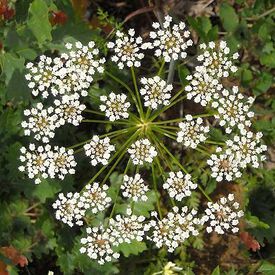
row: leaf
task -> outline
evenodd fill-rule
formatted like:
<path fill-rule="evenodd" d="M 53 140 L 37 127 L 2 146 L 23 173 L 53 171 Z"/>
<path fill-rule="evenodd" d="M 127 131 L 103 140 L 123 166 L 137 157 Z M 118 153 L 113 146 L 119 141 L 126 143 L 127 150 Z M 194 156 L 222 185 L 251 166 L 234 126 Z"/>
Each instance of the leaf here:
<path fill-rule="evenodd" d="M 239 23 L 239 19 L 234 9 L 230 5 L 226 3 L 222 3 L 220 9 L 220 16 L 224 29 L 229 32 L 234 32 L 236 29 Z"/>
<path fill-rule="evenodd" d="M 60 184 L 59 186 L 58 182 L 51 180 L 45 180 L 44 178 L 40 184 L 36 185 L 35 186 L 33 192 L 33 196 L 35 196 L 43 203 L 45 202 L 47 198 L 54 198 L 56 193 L 58 193 L 61 189 Z"/>
<path fill-rule="evenodd" d="M 186 78 L 190 73 L 186 66 L 182 65 L 181 65 L 179 66 L 178 67 L 178 73 L 180 80 L 180 81 L 183 86 L 187 85 L 188 81 L 187 82 Z"/>
<path fill-rule="evenodd" d="M 257 271 L 260 272 L 262 272 L 262 274 L 267 275 L 274 275 L 275 273 L 275 265 L 267 261 L 263 261 L 262 265 L 260 267 Z"/>
<path fill-rule="evenodd" d="M 139 242 L 135 240 L 134 240 L 130 243 L 123 243 L 119 245 L 117 249 L 122 252 L 125 257 L 127 257 L 132 254 L 135 255 L 137 255 L 142 252 L 146 250 L 147 248 L 145 243 L 143 242 Z"/>
<path fill-rule="evenodd" d="M 263 55 L 260 58 L 260 63 L 263 65 L 265 65 L 271 68 L 275 68 L 275 52 L 272 53 Z"/>
<path fill-rule="evenodd" d="M 240 238 L 248 249 L 250 249 L 254 252 L 255 252 L 260 249 L 260 245 L 258 241 L 251 236 L 248 232 L 241 232 L 240 234 Z"/>
<path fill-rule="evenodd" d="M 1 60 L 0 60 L 3 64 L 3 71 L 6 77 L 5 80 L 6 85 L 8 84 L 15 70 L 17 69 L 21 72 L 24 68 L 24 63 L 25 61 L 23 57 L 18 57 L 15 55 L 10 53 L 6 53 L 0 56 Z"/>
<path fill-rule="evenodd" d="M 212 275 L 220 275 L 220 269 L 218 265 L 213 271 L 211 274 Z"/>
<path fill-rule="evenodd" d="M 46 3 L 42 0 L 34 0 L 31 4 L 29 9 L 29 13 L 30 17 L 27 22 L 28 27 L 36 38 L 39 44 L 43 44 L 46 40 L 51 41 L 52 37 L 51 33 L 52 27 L 49 21 L 49 15 L 48 17 L 49 9 Z"/>
<path fill-rule="evenodd" d="M 272 76 L 271 74 L 266 72 L 262 72 L 259 78 L 258 80 L 257 78 L 257 82 L 254 88 L 253 89 L 253 93 L 256 95 L 258 95 L 262 94 L 268 90 L 272 84 Z"/>
<path fill-rule="evenodd" d="M 251 228 L 255 228 L 256 227 L 264 229 L 269 229 L 269 225 L 265 223 L 260 220 L 259 219 L 258 217 L 254 216 L 253 216 L 249 213 L 247 213 L 246 217 L 246 221 L 247 225 Z"/>
<path fill-rule="evenodd" d="M 28 263 L 28 261 L 26 257 L 22 255 L 21 254 L 17 249 L 12 246 L 7 246 L 9 247 L 1 247 L 0 249 L 0 253 L 10 260 L 11 260 L 14 265 L 18 265 L 21 267 L 23 267 L 27 265 Z M 7 272 L 7 266 L 5 262 L 0 261 L 0 273 L 1 275 L 12 274 L 9 272 Z"/>

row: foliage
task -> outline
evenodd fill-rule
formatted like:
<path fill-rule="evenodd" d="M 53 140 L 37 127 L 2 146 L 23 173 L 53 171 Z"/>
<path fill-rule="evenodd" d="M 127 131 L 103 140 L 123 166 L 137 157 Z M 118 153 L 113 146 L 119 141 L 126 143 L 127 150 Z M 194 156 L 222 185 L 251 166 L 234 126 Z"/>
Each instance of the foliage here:
<path fill-rule="evenodd" d="M 123 255 L 120 262 L 100 266 L 79 252 L 79 238 L 84 233 L 77 229 L 70 229 L 55 220 L 51 205 L 60 191 L 65 192 L 79 190 L 86 178 L 86 171 L 96 173 L 87 163 L 82 162 L 81 171 L 76 177 L 68 176 L 63 182 L 48 179 L 39 185 L 35 185 L 18 171 L 20 148 L 27 143 L 20 124 L 23 119 L 23 110 L 36 101 L 30 94 L 25 78 L 25 64 L 45 52 L 53 56 L 64 49 L 64 43 L 80 40 L 85 43 L 91 40 L 96 41 L 102 51 L 106 52 L 104 45 L 106 37 L 115 28 L 122 28 L 123 18 L 118 18 L 101 8 L 94 12 L 97 16 L 97 21 L 90 24 L 79 15 L 80 6 L 72 6 L 70 1 L 38 0 L 17 1 L 10 2 L 8 6 L 16 11 L 14 16 L 6 20 L 0 13 L 0 70 L 0 130 L 1 142 L 0 191 L 1 205 L 0 220 L 1 248 L 12 247 L 29 260 L 28 266 L 18 266 L 1 252 L 0 271 L 3 265 L 8 266 L 9 274 L 26 274 L 28 270 L 32 274 L 45 274 L 50 270 L 64 274 L 124 274 L 127 269 L 131 270 L 131 274 L 159 274 L 170 259 L 183 269 L 180 274 L 196 274 L 200 264 L 187 247 L 182 246 L 173 257 L 163 250 L 158 252 L 142 242 L 131 245 L 121 245 L 119 249 Z M 275 228 L 274 218 L 275 212 L 274 187 L 274 150 L 272 146 L 275 140 L 275 99 L 272 91 L 274 81 L 273 70 L 275 66 L 274 31 L 274 9 L 270 0 L 247 1 L 237 0 L 235 1 L 218 1 L 217 10 L 218 17 L 205 15 L 194 17 L 186 15 L 186 20 L 200 42 L 207 42 L 212 40 L 225 39 L 233 52 L 237 50 L 241 53 L 242 59 L 238 73 L 238 81 L 247 95 L 252 95 L 256 98 L 255 111 L 257 115 L 255 122 L 255 130 L 263 132 L 265 141 L 270 147 L 270 166 L 258 170 L 252 169 L 238 181 L 243 193 L 243 207 L 245 207 L 245 229 L 261 244 L 261 261 L 255 253 L 243 253 L 248 265 L 233 268 L 228 270 L 218 263 L 207 270 L 211 274 L 244 274 L 248 271 L 258 271 L 264 274 L 274 274 L 275 267 L 269 260 L 274 256 Z M 192 173 L 204 188 L 206 193 L 215 195 L 220 192 L 219 185 L 209 175 L 209 170 L 201 164 L 199 152 L 185 156 L 185 163 L 198 162 Z M 65 128 L 56 143 L 69 145 L 88 139 L 86 129 L 76 134 L 73 128 Z M 152 190 L 146 203 L 142 202 L 136 204 L 133 212 L 148 217 L 161 194 Z M 89 95 L 95 102 L 117 84 L 111 82 L 102 88 L 99 76 L 96 84 L 90 88 Z M 52 25 L 50 19 L 51 11 L 64 11 L 68 16 L 68 21 L 63 25 Z M 115 172 L 110 175 L 111 188 L 108 196 L 115 198 L 122 179 L 122 175 Z M 186 201 L 187 205 L 197 209 L 204 199 L 200 192 L 193 192 L 191 197 Z M 178 73 L 177 80 L 186 86 L 185 78 L 189 73 L 189 67 L 183 64 L 177 66 Z M 189 245 L 194 248 L 200 250 L 208 246 L 201 235 Z M 210 133 L 213 140 L 224 140 L 224 136 L 218 129 Z M 123 202 L 117 201 L 116 213 L 125 213 L 126 206 Z M 112 125 L 97 128 L 97 132 L 111 131 Z M 103 220 L 103 216 L 98 214 L 93 222 L 94 226 Z M 116 75 L 123 74 L 114 67 L 111 71 Z M 137 26 L 146 16 L 142 15 L 136 22 Z M 121 75 L 127 83 L 130 75 Z M 250 265 L 256 259 L 258 266 Z M 0 1 L 0 6 L 6 1 Z M 130 6 L 133 1 L 127 1 Z"/>

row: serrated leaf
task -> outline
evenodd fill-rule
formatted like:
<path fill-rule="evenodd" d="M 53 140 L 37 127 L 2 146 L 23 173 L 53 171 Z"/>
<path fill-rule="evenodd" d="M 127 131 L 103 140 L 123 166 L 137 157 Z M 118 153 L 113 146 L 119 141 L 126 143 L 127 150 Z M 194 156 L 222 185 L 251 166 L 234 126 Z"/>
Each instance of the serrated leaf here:
<path fill-rule="evenodd" d="M 27 24 L 29 28 L 30 29 L 37 40 L 39 44 L 43 44 L 46 41 L 51 41 L 52 37 L 51 33 L 52 27 L 49 21 L 49 9 L 45 1 L 41 0 L 34 0 L 31 4 L 29 10 L 29 18 L 27 22 Z"/>
<path fill-rule="evenodd" d="M 135 255 L 139 255 L 137 254 L 141 253 L 147 249 L 147 247 L 145 243 L 143 242 L 139 242 L 135 240 L 132 241 L 132 242 L 128 244 L 129 243 L 124 243 L 120 244 L 117 248 L 119 252 L 120 250 L 126 258 L 127 257 L 132 254 Z"/>
<path fill-rule="evenodd" d="M 59 186 L 58 182 L 51 181 L 45 180 L 41 180 L 43 181 L 39 184 L 34 186 L 33 195 L 36 197 L 43 203 L 49 198 L 54 198 L 56 193 L 58 193 L 61 189 L 60 184 Z"/>

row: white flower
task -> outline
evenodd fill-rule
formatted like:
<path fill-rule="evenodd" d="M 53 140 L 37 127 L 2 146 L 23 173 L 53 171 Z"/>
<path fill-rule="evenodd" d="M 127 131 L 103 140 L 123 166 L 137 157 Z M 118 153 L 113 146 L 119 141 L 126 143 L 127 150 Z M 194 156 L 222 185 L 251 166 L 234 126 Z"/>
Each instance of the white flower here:
<path fill-rule="evenodd" d="M 74 167 L 77 165 L 74 158 L 73 150 L 67 150 L 63 147 L 54 146 L 53 151 L 50 145 L 40 146 L 36 148 L 34 144 L 30 144 L 29 151 L 24 147 L 21 148 L 21 153 L 20 160 L 25 164 L 21 166 L 20 165 L 19 170 L 28 174 L 28 177 L 32 179 L 35 178 L 35 182 L 36 184 L 41 182 L 41 178 L 53 178 L 57 177 L 62 180 L 64 179 L 65 175 L 75 173 Z"/>
<path fill-rule="evenodd" d="M 239 224 L 239 220 L 244 214 L 242 210 L 238 211 L 240 205 L 236 202 L 234 202 L 234 195 L 229 193 L 228 197 L 222 197 L 218 203 L 208 202 L 208 207 L 205 211 L 205 215 L 202 218 L 202 222 L 207 224 L 206 231 L 210 234 L 213 230 L 219 234 L 223 234 L 227 231 L 231 231 L 233 233 L 237 233 L 240 229 L 236 226 Z"/>
<path fill-rule="evenodd" d="M 240 133 L 240 135 L 238 135 L 234 136 L 233 140 L 230 140 L 226 141 L 227 147 L 232 151 L 235 153 L 237 159 L 239 160 L 241 167 L 246 168 L 247 164 L 251 164 L 254 168 L 258 168 L 260 164 L 260 162 L 265 160 L 266 156 L 261 154 L 263 154 L 266 150 L 267 152 L 267 146 L 262 144 L 261 143 L 261 139 L 263 135 L 260 131 L 255 134 L 253 132 L 243 129 Z"/>
<path fill-rule="evenodd" d="M 127 209 L 127 216 L 116 215 L 114 219 L 112 217 L 109 221 L 109 227 L 110 235 L 116 240 L 112 243 L 116 246 L 122 243 L 131 243 L 131 241 L 135 240 L 139 242 L 143 240 L 145 232 L 143 223 L 145 219 L 145 217 L 143 216 L 139 216 L 133 215 L 130 209 Z"/>
<path fill-rule="evenodd" d="M 230 72 L 237 72 L 237 67 L 233 65 L 233 60 L 238 59 L 239 56 L 238 53 L 230 54 L 230 50 L 227 46 L 225 41 L 221 41 L 219 44 L 214 42 L 209 42 L 208 45 L 204 44 L 199 45 L 202 50 L 203 48 L 203 53 L 197 57 L 198 61 L 202 62 L 202 66 L 197 66 L 195 70 L 201 71 L 203 66 L 203 69 L 207 71 L 207 73 L 216 78 L 228 77 Z"/>
<path fill-rule="evenodd" d="M 184 176 L 182 172 L 180 171 L 176 173 L 172 172 L 169 173 L 169 177 L 163 185 L 164 189 L 168 190 L 169 195 L 171 198 L 175 198 L 178 201 L 180 201 L 185 197 L 191 196 L 191 190 L 197 188 L 197 184 L 194 184 L 191 180 L 191 175 L 187 174 Z"/>
<path fill-rule="evenodd" d="M 29 178 L 31 179 L 35 179 L 35 184 L 37 184 L 41 182 L 41 178 L 44 179 L 48 178 L 49 174 L 48 173 L 48 169 L 50 165 L 52 160 L 50 156 L 51 147 L 50 145 L 36 147 L 34 144 L 30 144 L 29 147 L 29 151 L 24 147 L 20 148 L 21 153 L 20 160 L 23 164 L 23 165 L 18 167 L 21 172 L 26 172 Z"/>
<path fill-rule="evenodd" d="M 208 160 L 207 159 L 207 163 L 210 167 L 212 172 L 211 175 L 214 178 L 219 182 L 223 180 L 232 181 L 233 179 L 241 177 L 242 173 L 240 170 L 241 169 L 240 165 L 240 161 L 239 161 L 231 150 L 226 150 L 226 152 L 222 152 L 222 148 L 218 147 L 217 146 L 216 153 L 217 154 L 212 154 Z"/>
<path fill-rule="evenodd" d="M 121 186 L 122 191 L 123 189 L 122 195 L 127 198 L 129 198 L 136 202 L 141 200 L 142 201 L 147 201 L 148 198 L 147 198 L 146 194 L 149 190 L 148 186 L 144 184 L 144 180 L 141 178 L 140 174 L 136 173 L 134 177 L 130 177 L 126 175 L 124 176 L 124 180 L 122 185 Z"/>
<path fill-rule="evenodd" d="M 186 93 L 187 91 L 187 99 L 190 99 L 189 100 L 193 98 L 195 103 L 199 103 L 203 106 L 205 106 L 212 100 L 218 97 L 218 93 L 222 88 L 222 84 L 219 83 L 218 80 L 208 74 L 204 71 L 200 72 L 197 71 L 192 75 L 187 76 L 186 79 L 191 82 L 185 88 Z"/>
<path fill-rule="evenodd" d="M 140 89 L 140 93 L 143 97 L 144 99 L 144 106 L 147 107 L 151 107 L 149 108 L 155 109 L 160 105 L 167 105 L 171 102 L 169 100 L 171 97 L 171 92 L 173 88 L 172 84 L 167 85 L 166 81 L 162 80 L 159 76 L 156 76 L 152 78 L 144 78 L 146 77 L 141 78 L 141 82 L 144 86 Z"/>
<path fill-rule="evenodd" d="M 155 245 L 159 248 L 163 247 L 163 246 L 167 247 L 168 251 L 172 253 L 177 247 L 191 236 L 196 236 L 199 234 L 198 229 L 198 225 L 200 224 L 200 220 L 196 217 L 197 211 L 193 209 L 190 212 L 186 206 L 181 209 L 181 214 L 178 207 L 173 207 L 173 211 L 169 212 L 166 217 L 161 220 L 151 220 L 147 226 L 146 230 L 151 229 L 152 235 L 147 238 L 156 244 Z M 152 212 L 151 216 L 158 218 L 156 212 Z"/>
<path fill-rule="evenodd" d="M 192 119 L 194 118 L 190 115 L 186 115 L 186 121 L 184 122 L 179 123 L 179 126 L 181 130 L 177 133 L 177 142 L 181 142 L 182 143 L 187 147 L 196 148 L 198 144 L 206 140 L 207 138 L 206 134 L 209 132 L 209 126 L 204 126 L 202 125 L 203 121 L 202 118 Z"/>
<path fill-rule="evenodd" d="M 147 48 L 146 44 L 142 44 L 142 39 L 139 35 L 136 39 L 135 37 L 135 33 L 134 29 L 129 29 L 128 34 L 128 35 L 120 31 L 116 31 L 116 39 L 115 43 L 110 41 L 107 45 L 108 48 L 114 50 L 114 54 L 111 58 L 112 61 L 118 64 L 119 69 L 123 69 L 125 67 L 123 66 L 132 67 L 140 67 L 141 63 L 140 61 L 144 58 L 144 54 L 140 52 L 140 49 L 145 49 Z"/>
<path fill-rule="evenodd" d="M 63 65 L 61 61 L 57 58 L 53 59 L 44 55 L 40 55 L 39 62 L 36 64 L 29 62 L 26 66 L 26 67 L 29 71 L 29 73 L 25 75 L 26 80 L 29 82 L 28 85 L 29 88 L 32 89 L 32 94 L 37 97 L 39 93 L 41 93 L 43 98 L 47 98 L 49 94 L 48 89 L 52 86 L 56 79 L 56 75 L 55 74 L 60 68 Z"/>
<path fill-rule="evenodd" d="M 51 93 L 55 96 L 67 94 L 73 94 L 77 93 L 84 97 L 88 95 L 87 91 L 90 85 L 90 83 L 91 79 L 85 76 L 80 77 L 78 72 L 77 72 L 73 66 L 69 67 L 63 67 L 58 71 L 56 73 L 57 76 L 54 82 L 55 86 L 51 87 Z"/>
<path fill-rule="evenodd" d="M 50 107 L 46 109 L 43 108 L 43 104 L 42 103 L 38 103 L 35 108 L 28 109 L 24 110 L 24 115 L 29 118 L 28 119 L 28 120 L 22 122 L 21 125 L 24 129 L 24 134 L 28 136 L 30 136 L 32 132 L 33 133 L 36 140 L 42 140 L 42 142 L 47 143 L 48 143 L 50 138 L 53 138 L 55 134 L 54 130 L 55 130 L 57 126 L 56 124 L 57 118 L 58 118 L 56 114 L 54 114 L 54 108 Z"/>
<path fill-rule="evenodd" d="M 79 203 L 79 197 L 80 197 L 79 193 L 73 193 L 69 192 L 66 197 L 63 193 L 58 194 L 58 199 L 54 202 L 52 206 L 56 210 L 55 215 L 57 220 L 61 220 L 63 223 L 67 224 L 71 227 L 76 224 L 80 226 L 84 224 L 82 220 L 84 216 L 85 212 L 85 208 L 84 210 Z"/>
<path fill-rule="evenodd" d="M 105 185 L 104 184 L 101 188 L 97 182 L 94 182 L 91 186 L 91 184 L 86 185 L 83 194 L 79 200 L 83 203 L 83 207 L 86 209 L 90 209 L 94 215 L 95 213 L 101 212 L 110 206 L 111 200 L 111 198 L 107 196 L 106 190 L 107 191 L 109 186 Z"/>
<path fill-rule="evenodd" d="M 81 238 L 81 243 L 82 247 L 80 249 L 80 253 L 86 253 L 91 259 L 96 260 L 99 264 L 103 264 L 106 262 L 110 262 L 114 257 L 114 259 L 118 259 L 120 255 L 116 252 L 114 252 L 112 248 L 113 244 L 113 239 L 108 232 L 104 230 L 102 226 L 98 227 L 90 228 L 91 227 L 86 228 L 87 237 L 85 238 Z"/>
<path fill-rule="evenodd" d="M 130 102 L 126 101 L 127 97 L 125 94 L 119 94 L 117 95 L 112 92 L 113 93 L 110 93 L 108 97 L 106 96 L 100 96 L 100 100 L 105 104 L 100 105 L 99 107 L 101 111 L 105 112 L 106 117 L 108 117 L 110 121 L 113 121 L 121 119 L 125 119 L 129 117 L 128 109 L 130 106 Z"/>
<path fill-rule="evenodd" d="M 49 152 L 49 157 L 50 155 L 51 161 L 49 167 L 48 172 L 51 178 L 55 178 L 56 176 L 60 179 L 63 180 L 67 174 L 75 174 L 75 168 L 77 164 L 75 161 L 74 155 L 74 151 L 72 149 L 66 150 L 66 148 L 62 147 L 54 146 L 53 150 Z"/>
<path fill-rule="evenodd" d="M 82 112 L 86 107 L 85 105 L 80 103 L 78 94 L 74 94 L 70 95 L 62 95 L 61 100 L 57 99 L 54 100 L 55 107 L 54 111 L 58 118 L 57 124 L 60 126 L 66 124 L 64 123 L 69 123 L 75 125 L 73 126 L 78 126 L 80 122 L 81 122 L 83 118 L 81 114 Z"/>
<path fill-rule="evenodd" d="M 103 165 L 107 165 L 112 151 L 116 151 L 114 146 L 110 144 L 110 139 L 107 137 L 101 139 L 96 135 L 95 134 L 90 142 L 90 143 L 84 145 L 85 154 L 91 158 L 91 162 L 92 166 L 96 166 L 98 163 L 102 163 Z"/>
<path fill-rule="evenodd" d="M 155 31 L 150 32 L 150 36 L 153 40 L 150 46 L 155 48 L 155 56 L 160 57 L 160 56 L 164 58 L 165 62 L 169 62 L 172 60 L 177 60 L 181 58 L 186 58 L 187 54 L 186 53 L 186 49 L 194 43 L 191 39 L 187 39 L 190 37 L 190 32 L 185 29 L 186 26 L 184 22 L 180 22 L 179 24 L 175 24 L 171 26 L 172 19 L 169 15 L 165 16 L 165 21 L 162 27 L 159 23 L 155 22 L 152 26 L 155 30 Z"/>
<path fill-rule="evenodd" d="M 220 126 L 224 126 L 226 133 L 231 133 L 233 128 L 236 126 L 240 129 L 243 129 L 245 126 L 250 127 L 251 123 L 250 119 L 254 116 L 254 113 L 249 110 L 254 100 L 252 97 L 246 99 L 239 91 L 237 86 L 232 87 L 232 93 L 225 89 L 222 92 L 222 96 L 217 100 L 212 103 L 212 107 L 216 108 L 218 112 L 215 116 L 219 121 Z"/>
<path fill-rule="evenodd" d="M 95 46 L 94 41 L 90 41 L 87 46 L 82 44 L 82 43 L 78 41 L 73 44 L 68 43 L 64 46 L 69 50 L 68 56 L 68 60 L 65 65 L 67 67 L 73 68 L 78 74 L 81 79 L 87 78 L 90 84 L 93 80 L 93 76 L 96 71 L 103 74 L 104 70 L 103 64 L 105 63 L 105 58 L 98 59 L 99 50 Z"/>
<path fill-rule="evenodd" d="M 157 156 L 157 152 L 154 146 L 153 147 L 148 139 L 141 139 L 139 140 L 138 140 L 134 143 L 131 146 L 128 150 L 128 154 L 129 153 L 132 160 L 135 165 L 143 165 L 144 163 L 145 162 L 152 163 L 154 157 Z"/>

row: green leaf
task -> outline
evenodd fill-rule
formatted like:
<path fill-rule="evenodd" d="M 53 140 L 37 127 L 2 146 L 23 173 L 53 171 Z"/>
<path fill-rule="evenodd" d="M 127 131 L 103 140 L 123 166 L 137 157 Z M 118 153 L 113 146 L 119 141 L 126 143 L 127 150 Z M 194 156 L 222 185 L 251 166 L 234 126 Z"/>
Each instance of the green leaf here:
<path fill-rule="evenodd" d="M 34 0 L 31 4 L 29 9 L 29 13 L 30 17 L 27 22 L 28 27 L 36 38 L 39 44 L 43 44 L 46 40 L 51 41 L 52 37 L 51 33 L 52 27 L 49 21 L 49 9 L 45 1 L 41 0 Z"/>
<path fill-rule="evenodd" d="M 48 180 L 42 180 L 42 182 L 34 187 L 33 195 L 35 196 L 43 203 L 45 202 L 47 198 L 54 198 L 56 193 L 58 193 L 61 189 L 60 185 L 56 182 Z"/>
<path fill-rule="evenodd" d="M 126 258 L 127 257 L 132 254 L 135 255 L 137 255 L 142 252 L 146 250 L 147 248 L 145 243 L 143 242 L 139 242 L 135 240 L 134 240 L 130 243 L 124 243 L 120 244 L 117 248 L 119 252 L 120 250 Z"/>
<path fill-rule="evenodd" d="M 257 271 L 260 272 L 262 272 L 262 274 L 267 275 L 274 275 L 275 273 L 275 265 L 267 261 L 263 261 L 262 265 L 260 267 Z"/>
<path fill-rule="evenodd" d="M 188 69 L 185 65 L 181 65 L 179 66 L 178 67 L 178 73 L 180 80 L 180 81 L 183 86 L 187 85 L 188 81 L 187 82 L 186 78 L 190 73 Z"/>
<path fill-rule="evenodd" d="M 211 274 L 212 275 L 220 275 L 220 269 L 218 265 L 213 271 Z"/>
<path fill-rule="evenodd" d="M 265 92 L 269 89 L 272 84 L 272 76 L 271 74 L 266 72 L 262 72 L 258 79 L 256 84 L 254 88 L 253 87 L 253 92 L 255 95 L 259 95 Z"/>
<path fill-rule="evenodd" d="M 271 68 L 275 68 L 275 50 L 274 52 L 269 54 L 265 54 L 260 57 L 260 63 L 263 65 L 265 65 Z"/>
<path fill-rule="evenodd" d="M 3 65 L 3 71 L 6 77 L 5 79 L 5 83 L 8 84 L 15 70 L 17 69 L 21 72 L 24 68 L 24 63 L 25 61 L 23 57 L 18 57 L 15 55 L 10 53 L 6 53 L 0 56 L 0 61 Z"/>
<path fill-rule="evenodd" d="M 220 9 L 220 16 L 224 29 L 229 32 L 234 32 L 236 29 L 239 23 L 239 19 L 234 9 L 230 5 L 226 3 L 222 3 Z"/>
<path fill-rule="evenodd" d="M 246 221 L 247 225 L 251 228 L 255 228 L 256 227 L 264 229 L 269 229 L 269 225 L 261 221 L 257 216 L 252 216 L 249 212 L 246 216 Z"/>

